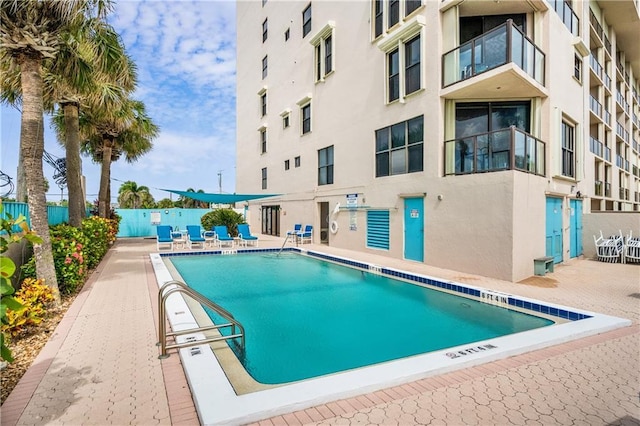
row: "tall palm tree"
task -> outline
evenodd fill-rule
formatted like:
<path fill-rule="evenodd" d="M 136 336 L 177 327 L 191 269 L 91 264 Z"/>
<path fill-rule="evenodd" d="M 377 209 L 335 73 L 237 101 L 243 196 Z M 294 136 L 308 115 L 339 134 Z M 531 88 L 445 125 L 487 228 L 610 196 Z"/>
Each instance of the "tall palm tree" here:
<path fill-rule="evenodd" d="M 182 204 L 182 208 L 208 208 L 208 203 L 200 201 L 190 197 L 186 196 L 179 196 L 179 200 Z M 204 193 L 202 189 L 197 190 L 197 191 L 192 188 L 188 188 L 185 192 Z"/>
<path fill-rule="evenodd" d="M 60 302 L 49 233 L 43 171 L 44 135 L 43 115 L 44 109 L 42 67 L 44 60 L 54 58 L 59 47 L 61 34 L 69 28 L 81 22 L 92 7 L 89 1 L 77 0 L 1 0 L 0 5 L 0 62 L 10 62 L 9 68 L 19 67 L 20 73 L 20 83 L 22 102 L 20 153 L 24 169 L 30 216 L 33 229 L 42 239 L 42 244 L 34 244 L 34 253 L 37 277 L 43 279 L 54 291 L 56 302 Z"/>
<path fill-rule="evenodd" d="M 134 209 L 141 208 L 146 204 L 153 199 L 147 186 L 138 186 L 136 182 L 132 181 L 127 181 L 122 184 L 119 190 L 118 202 L 121 208 L 132 208 Z"/>
<path fill-rule="evenodd" d="M 148 116 L 144 104 L 140 101 L 125 98 L 118 106 L 114 103 L 111 107 L 99 109 L 95 107 L 83 113 L 84 117 L 81 121 L 84 125 L 81 131 L 86 137 L 82 150 L 91 155 L 95 162 L 101 163 L 101 175 L 98 202 L 98 213 L 100 217 L 108 217 L 110 210 L 110 179 L 111 163 L 118 160 L 123 153 L 127 162 L 133 163 L 152 149 L 152 139 L 158 135 L 159 129 Z"/>

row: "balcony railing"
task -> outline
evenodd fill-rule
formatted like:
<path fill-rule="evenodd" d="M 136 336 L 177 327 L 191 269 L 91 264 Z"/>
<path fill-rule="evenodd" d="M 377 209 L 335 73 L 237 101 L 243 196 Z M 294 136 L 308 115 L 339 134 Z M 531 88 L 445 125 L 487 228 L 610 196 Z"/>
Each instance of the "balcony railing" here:
<path fill-rule="evenodd" d="M 629 190 L 626 188 L 619 188 L 619 198 L 623 200 L 629 200 Z"/>
<path fill-rule="evenodd" d="M 635 202 L 640 202 L 640 192 L 635 192 L 635 199 L 634 197 Z"/>
<path fill-rule="evenodd" d="M 596 155 L 600 157 L 603 157 L 603 146 L 602 142 L 601 142 L 596 139 L 592 137 L 590 137 L 590 151 Z"/>
<path fill-rule="evenodd" d="M 611 53 L 611 43 L 607 35 L 605 35 L 604 38 L 604 44 L 605 48 L 610 55 Z"/>
<path fill-rule="evenodd" d="M 617 91 L 616 96 L 616 100 L 627 113 L 629 113 L 629 105 L 624 97 L 624 95 L 619 91 Z"/>
<path fill-rule="evenodd" d="M 611 119 L 611 113 L 607 110 L 605 108 L 604 113 L 602 118 L 607 125 L 610 125 Z"/>
<path fill-rule="evenodd" d="M 590 8 L 590 23 L 595 32 L 601 40 L 604 38 L 604 32 L 602 27 L 594 13 Z"/>
<path fill-rule="evenodd" d="M 597 196 L 603 196 L 603 182 L 599 180 L 595 180 L 597 181 L 594 181 L 594 195 Z"/>
<path fill-rule="evenodd" d="M 596 75 L 602 80 L 603 78 L 603 69 L 601 65 L 596 58 L 592 55 L 590 55 L 589 62 L 590 62 L 590 66 Z"/>
<path fill-rule="evenodd" d="M 633 165 L 632 168 L 632 174 L 637 177 L 640 177 L 640 169 L 635 165 Z"/>
<path fill-rule="evenodd" d="M 611 162 L 611 148 L 605 146 L 604 149 L 604 159 L 609 162 Z"/>
<path fill-rule="evenodd" d="M 545 143 L 520 129 L 513 126 L 508 128 L 470 136 L 445 142 L 445 175 L 455 175 L 501 171 L 506 170 L 516 170 L 538 175 L 545 176 Z"/>
<path fill-rule="evenodd" d="M 589 106 L 590 104 L 590 110 L 599 117 L 601 118 L 603 117 L 602 112 L 602 106 L 592 94 L 590 97 Z"/>
<path fill-rule="evenodd" d="M 628 143 L 629 141 L 629 134 L 628 132 L 622 124 L 618 122 L 616 122 L 616 134 L 626 142 Z"/>
<path fill-rule="evenodd" d="M 610 198 L 611 196 L 611 183 L 605 182 L 604 185 L 604 196 Z"/>
<path fill-rule="evenodd" d="M 611 90 L 611 83 L 612 81 L 610 76 L 605 72 L 603 72 L 603 77 L 604 83 L 607 88 L 607 89 Z"/>
<path fill-rule="evenodd" d="M 632 145 L 634 150 L 637 150 L 635 151 L 640 152 L 640 144 L 637 140 L 633 139 L 633 143 Z"/>
<path fill-rule="evenodd" d="M 565 0 L 547 0 L 551 6 L 556 12 L 558 14 L 565 25 L 570 31 L 574 36 L 579 36 L 579 19 L 575 13 L 569 5 Z"/>
<path fill-rule="evenodd" d="M 508 63 L 513 62 L 535 80 L 542 85 L 544 84 L 545 54 L 509 20 L 505 23 L 444 54 L 442 58 L 443 64 L 443 86 L 445 87 L 480 74 Z"/>

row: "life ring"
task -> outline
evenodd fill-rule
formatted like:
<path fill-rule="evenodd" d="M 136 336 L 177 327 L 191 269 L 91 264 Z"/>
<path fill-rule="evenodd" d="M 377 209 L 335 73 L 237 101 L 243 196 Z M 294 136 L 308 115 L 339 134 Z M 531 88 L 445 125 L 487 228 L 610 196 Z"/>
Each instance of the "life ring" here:
<path fill-rule="evenodd" d="M 338 223 L 336 221 L 332 221 L 330 225 L 330 229 L 332 234 L 336 234 L 339 228 Z"/>

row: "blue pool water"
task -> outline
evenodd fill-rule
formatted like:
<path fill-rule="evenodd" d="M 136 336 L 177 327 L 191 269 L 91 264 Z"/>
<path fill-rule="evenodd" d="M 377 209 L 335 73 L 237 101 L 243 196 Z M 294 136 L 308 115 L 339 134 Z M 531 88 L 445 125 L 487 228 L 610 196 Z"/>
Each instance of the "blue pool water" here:
<path fill-rule="evenodd" d="M 287 253 L 279 256 L 272 254 L 256 254 L 171 257 L 171 261 L 188 285 L 231 312 L 246 328 L 246 350 L 243 362 L 248 372 L 256 381 L 267 384 L 279 384 L 328 374 L 551 325 L 553 321 L 458 296 L 296 254 Z M 209 313 L 215 323 L 219 320 L 213 313 Z"/>

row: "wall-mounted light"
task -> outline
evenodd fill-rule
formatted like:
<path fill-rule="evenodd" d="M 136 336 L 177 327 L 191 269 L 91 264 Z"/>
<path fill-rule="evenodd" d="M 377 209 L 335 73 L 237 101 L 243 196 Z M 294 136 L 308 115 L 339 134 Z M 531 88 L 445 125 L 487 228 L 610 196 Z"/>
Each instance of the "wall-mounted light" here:
<path fill-rule="evenodd" d="M 146 217 L 146 212 L 143 212 L 143 217 Z"/>
<path fill-rule="evenodd" d="M 441 201 L 445 198 L 444 197 L 442 194 L 439 194 L 437 197 L 438 200 Z"/>
<path fill-rule="evenodd" d="M 165 214 L 168 214 L 170 212 L 167 210 L 165 210 Z"/>

